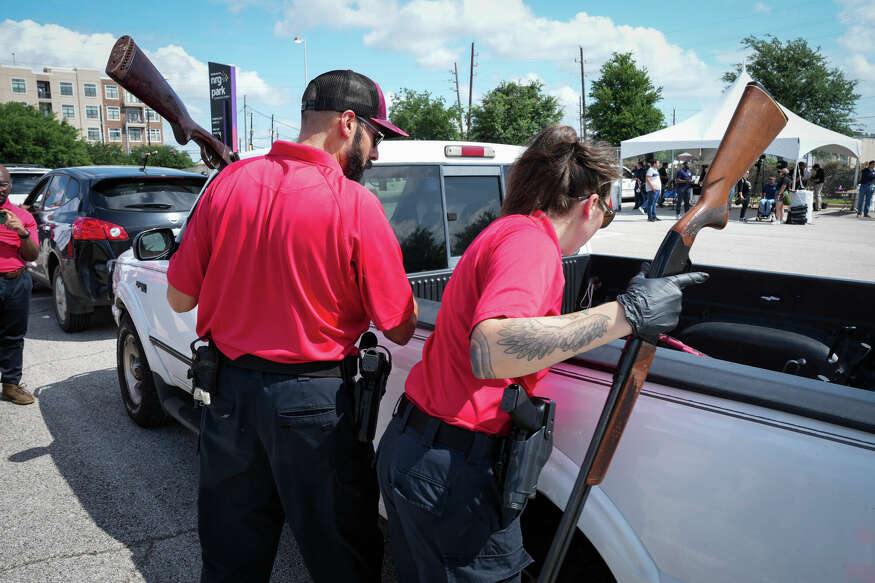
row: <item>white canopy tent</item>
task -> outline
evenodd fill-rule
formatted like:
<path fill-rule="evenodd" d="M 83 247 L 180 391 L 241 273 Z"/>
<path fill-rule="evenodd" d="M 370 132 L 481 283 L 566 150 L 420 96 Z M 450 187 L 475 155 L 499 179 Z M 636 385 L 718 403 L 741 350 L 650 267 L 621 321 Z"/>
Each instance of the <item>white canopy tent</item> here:
<path fill-rule="evenodd" d="M 657 151 L 670 150 L 717 150 L 747 83 L 753 79 L 743 70 L 739 77 L 723 94 L 719 100 L 685 121 L 671 127 L 621 142 L 621 158 L 626 159 Z M 766 150 L 767 154 L 779 156 L 786 159 L 797 160 L 809 152 L 817 150 L 851 156 L 859 160 L 861 155 L 861 141 L 821 127 L 807 121 L 781 105 L 788 118 L 788 124 Z"/>

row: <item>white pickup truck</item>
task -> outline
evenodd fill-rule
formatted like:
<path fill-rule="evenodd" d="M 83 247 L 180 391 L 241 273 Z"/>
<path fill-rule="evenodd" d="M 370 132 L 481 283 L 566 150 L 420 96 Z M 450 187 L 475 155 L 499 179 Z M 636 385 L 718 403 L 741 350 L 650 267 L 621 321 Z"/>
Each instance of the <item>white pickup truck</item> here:
<path fill-rule="evenodd" d="M 711 273 L 710 281 L 688 292 L 676 337 L 711 356 L 703 357 L 660 347 L 605 481 L 591 492 L 559 580 L 635 583 L 875 582 L 875 359 L 870 348 L 875 337 L 875 311 L 873 283 L 697 266 Z M 477 144 L 463 151 L 457 144 L 430 142 L 391 142 L 381 145 L 381 157 L 363 181 L 379 198 L 401 244 L 409 279 L 421 306 L 420 327 L 407 347 L 391 347 L 394 367 L 381 413 L 378 439 L 432 328 L 451 269 L 472 238 L 498 211 L 506 170 L 520 149 L 508 146 Z M 198 423 L 187 375 L 196 313 L 174 314 L 165 302 L 167 258 L 182 234 L 161 230 L 141 234 L 113 268 L 114 314 L 118 323 L 118 373 L 123 400 L 130 416 L 142 426 L 157 426 L 171 416 L 196 432 Z M 558 402 L 555 450 L 539 481 L 539 493 L 523 515 L 525 546 L 537 561 L 529 574 L 534 576 L 552 538 L 605 399 L 622 345 L 616 342 L 554 366 L 537 391 Z M 582 253 L 565 259 L 566 285 L 564 312 L 612 299 L 638 269 L 639 260 Z M 822 298 L 855 298 L 854 302 L 822 302 Z"/>

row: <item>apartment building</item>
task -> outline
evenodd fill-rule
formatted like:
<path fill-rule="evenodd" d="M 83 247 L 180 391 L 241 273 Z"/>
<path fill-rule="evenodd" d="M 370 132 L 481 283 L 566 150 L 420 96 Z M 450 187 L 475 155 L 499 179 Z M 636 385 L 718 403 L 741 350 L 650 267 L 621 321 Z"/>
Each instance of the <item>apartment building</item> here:
<path fill-rule="evenodd" d="M 142 145 L 163 145 L 162 121 L 159 115 L 98 70 L 81 68 L 63 69 L 46 67 L 36 72 L 29 68 L 0 65 L 0 102 L 17 101 L 34 107 L 44 114 L 63 119 L 79 130 L 83 139 L 92 142 L 117 143 L 127 152 L 134 147 Z"/>

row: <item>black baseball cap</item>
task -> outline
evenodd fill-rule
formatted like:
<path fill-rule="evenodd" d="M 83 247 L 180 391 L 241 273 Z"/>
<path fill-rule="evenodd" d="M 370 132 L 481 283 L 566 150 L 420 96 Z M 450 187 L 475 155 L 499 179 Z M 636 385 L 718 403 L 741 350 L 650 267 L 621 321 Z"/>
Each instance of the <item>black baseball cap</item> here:
<path fill-rule="evenodd" d="M 407 133 L 388 121 L 385 99 L 379 85 L 369 78 L 351 70 L 334 70 L 322 74 L 310 81 L 302 97 L 302 111 L 310 110 L 319 111 L 339 111 L 351 110 L 358 116 L 366 118 L 386 131 L 389 137 L 408 137 Z"/>

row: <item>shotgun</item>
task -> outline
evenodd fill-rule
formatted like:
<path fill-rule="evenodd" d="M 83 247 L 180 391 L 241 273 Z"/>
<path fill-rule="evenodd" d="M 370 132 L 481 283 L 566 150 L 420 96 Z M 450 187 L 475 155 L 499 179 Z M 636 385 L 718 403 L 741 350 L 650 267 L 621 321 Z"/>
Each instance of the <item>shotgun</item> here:
<path fill-rule="evenodd" d="M 698 233 L 705 227 L 724 228 L 729 218 L 728 198 L 730 189 L 752 165 L 786 125 L 788 118 L 760 83 L 751 82 L 746 87 L 722 140 L 706 178 L 699 201 L 668 232 L 657 252 L 647 276 L 652 278 L 678 274 L 688 270 L 690 250 Z M 553 583 L 557 577 L 591 487 L 601 483 L 606 473 L 654 357 L 656 346 L 631 336 L 626 343 L 601 415 L 538 579 L 539 583 Z"/>
<path fill-rule="evenodd" d="M 200 146 L 202 159 L 209 168 L 220 169 L 238 159 L 237 155 L 210 133 L 193 121 L 182 101 L 155 67 L 130 36 L 125 35 L 118 39 L 111 52 L 106 67 L 107 75 L 166 119 L 172 128 L 176 140 L 181 146 L 193 140 Z"/>

